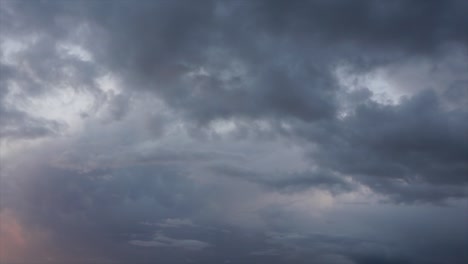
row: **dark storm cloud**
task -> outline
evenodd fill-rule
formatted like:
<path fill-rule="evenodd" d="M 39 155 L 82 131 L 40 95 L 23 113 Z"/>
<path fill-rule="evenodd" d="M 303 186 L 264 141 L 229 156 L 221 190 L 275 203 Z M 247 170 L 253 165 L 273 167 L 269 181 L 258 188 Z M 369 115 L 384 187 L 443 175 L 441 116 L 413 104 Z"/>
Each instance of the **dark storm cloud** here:
<path fill-rule="evenodd" d="M 349 175 L 354 175 L 364 183 L 370 186 L 379 192 L 388 193 L 395 196 L 400 200 L 438 200 L 447 197 L 465 197 L 468 171 L 468 140 L 467 136 L 468 128 L 465 121 L 468 117 L 468 112 L 462 109 L 448 110 L 443 110 L 438 97 L 432 92 L 423 92 L 394 106 L 390 105 L 384 106 L 371 102 L 358 106 L 353 113 L 341 122 L 333 123 L 329 126 L 325 124 L 319 128 L 314 128 L 303 133 L 318 145 L 318 149 L 314 150 L 312 156 L 322 165 Z"/>
<path fill-rule="evenodd" d="M 163 96 L 170 105 L 182 110 L 191 118 L 205 122 L 218 118 L 241 117 L 258 118 L 276 116 L 283 118 L 297 118 L 309 121 L 332 117 L 336 111 L 335 93 L 338 86 L 329 72 L 334 65 L 345 60 L 364 68 L 363 60 L 379 60 L 382 56 L 387 61 L 402 58 L 393 56 L 402 52 L 407 56 L 419 51 L 433 52 L 450 42 L 466 45 L 467 38 L 462 26 L 468 24 L 462 10 L 467 10 L 463 1 L 397 2 L 369 1 L 354 3 L 346 1 L 300 1 L 293 3 L 262 1 L 237 3 L 218 1 L 198 1 L 195 6 L 183 1 L 163 1 L 132 3 L 125 1 L 110 5 L 104 2 L 70 5 L 60 4 L 49 7 L 39 4 L 36 10 L 32 7 L 26 9 L 27 20 L 39 25 L 44 24 L 56 31 L 63 27 L 59 19 L 84 22 L 96 32 L 90 47 L 98 61 L 126 78 L 128 86 L 133 88 L 143 87 L 154 91 Z M 236 75 L 232 65 L 236 60 L 247 73 Z M 192 74 L 203 68 L 209 70 L 206 75 Z"/>
<path fill-rule="evenodd" d="M 0 171 L 2 196 L 0 217 L 14 215 L 12 222 L 27 230 L 44 229 L 51 247 L 62 253 L 56 261 L 86 263 L 111 261 L 152 263 L 156 260 L 168 263 L 429 263 L 463 263 L 467 257 L 462 251 L 466 242 L 456 228 L 464 230 L 458 213 L 449 214 L 450 221 L 430 218 L 440 213 L 430 205 L 456 198 L 466 202 L 468 181 L 468 142 L 466 76 L 457 67 L 440 88 L 415 87 L 406 98 L 392 104 L 383 104 L 372 97 L 378 93 L 366 87 L 348 87 L 340 82 L 335 70 L 344 65 L 351 68 L 353 74 L 362 74 L 413 63 L 422 58 L 437 71 L 448 67 L 443 54 L 458 52 L 460 60 L 468 59 L 468 4 L 464 1 L 182 1 L 1 1 L 0 6 L 0 104 L 0 136 L 8 141 L 48 137 L 53 138 L 26 155 L 5 152 L 12 164 Z M 313 190 L 326 190 L 334 196 L 358 194 L 363 186 L 403 206 L 419 202 L 433 213 L 427 215 L 393 212 L 385 217 L 411 221 L 387 226 L 391 232 L 379 226 L 386 221 L 366 211 L 359 217 L 346 212 L 327 224 L 311 221 L 299 229 L 300 217 L 293 214 L 296 202 L 271 203 L 269 194 L 279 199 Z M 93 96 L 93 106 L 81 114 L 91 120 L 68 138 L 60 136 L 67 125 L 21 107 L 66 89 Z M 279 138 L 306 152 L 305 163 L 315 169 L 266 172 L 288 164 L 287 160 L 278 160 L 289 150 L 276 142 Z M 278 164 L 259 164 L 263 169 L 246 166 L 267 155 L 253 150 L 271 139 Z M 108 73 L 121 81 L 122 92 L 105 91 L 99 87 L 99 78 Z M 218 121 L 232 122 L 238 134 L 214 137 L 213 126 Z M 303 214 L 323 212 L 305 202 L 316 198 L 304 196 L 298 202 Z M 186 224 L 167 228 L 167 219 L 187 219 Z M 98 125 L 94 118 L 101 107 L 106 109 L 105 121 Z M 310 234 L 310 229 L 323 229 L 326 234 Z M 238 152 L 224 154 L 225 144 Z M 420 226 L 428 226 L 425 230 L 407 231 Z M 335 235 L 335 231 L 357 235 Z M 442 229 L 448 233 L 437 233 L 432 229 Z M 258 205 L 266 199 L 266 209 Z M 372 220 L 359 222 L 365 215 Z M 158 109 L 153 101 L 165 106 Z"/>
<path fill-rule="evenodd" d="M 467 18 L 463 14 L 467 7 L 466 2 L 462 1 L 362 1 L 357 2 L 349 1 L 299 1 L 292 3 L 281 1 L 255 1 L 254 14 L 259 15 L 257 20 L 264 26 L 279 34 L 311 34 L 323 39 L 328 42 L 338 42 L 345 41 L 372 48 L 385 49 L 390 48 L 403 49 L 409 52 L 431 52 L 442 44 L 452 41 L 467 45 L 468 37 L 465 28 L 468 23 Z"/>
<path fill-rule="evenodd" d="M 334 110 L 333 91 L 335 85 L 329 74 L 317 65 L 299 64 L 293 70 L 286 70 L 291 66 L 281 58 L 272 60 L 272 55 L 284 52 L 288 45 L 276 45 L 267 38 L 267 42 L 255 40 L 256 30 L 245 31 L 232 20 L 234 15 L 222 11 L 229 7 L 223 2 L 200 1 L 194 6 L 188 7 L 188 3 L 183 1 L 167 2 L 140 2 L 139 3 L 119 2 L 109 6 L 107 3 L 89 3 L 83 7 L 65 8 L 61 4 L 53 8 L 46 8 L 40 4 L 36 9 L 30 6 L 22 16 L 30 18 L 26 22 L 39 20 L 38 24 L 47 24 L 51 31 L 61 32 L 61 20 L 82 22 L 94 32 L 92 45 L 87 46 L 93 53 L 98 61 L 125 78 L 127 85 L 133 88 L 145 88 L 154 91 L 163 96 L 168 103 L 183 110 L 189 117 L 205 122 L 218 118 L 226 118 L 232 116 L 258 117 L 265 116 L 294 117 L 309 120 L 332 116 Z M 249 71 L 248 75 L 236 74 L 230 62 L 237 59 L 243 71 Z M 43 8 L 50 12 L 57 8 L 63 12 L 43 17 Z M 210 71 L 208 75 L 192 74 L 205 67 Z M 255 21 L 246 20 L 245 28 L 255 27 Z M 62 38 L 66 39 L 70 36 L 56 33 Z M 236 39 L 240 42 L 233 46 L 232 39 Z M 297 52 L 293 57 L 300 58 Z"/>
<path fill-rule="evenodd" d="M 365 1 L 359 3 L 303 1 L 291 4 L 280 2 L 260 2 L 235 4 L 206 1 L 199 4 L 193 9 L 188 10 L 185 2 L 146 4 L 142 8 L 132 4 L 128 16 L 117 16 L 126 5 L 116 5 L 96 20 L 97 25 L 118 33 L 108 35 L 106 52 L 100 54 L 110 67 L 129 75 L 130 85 L 141 86 L 155 91 L 176 109 L 182 109 L 189 118 L 204 122 L 220 118 L 243 117 L 256 119 L 295 118 L 309 122 L 325 118 L 330 119 L 338 129 L 336 137 L 342 137 L 352 145 L 357 144 L 357 149 L 343 149 L 328 155 L 329 150 L 342 148 L 341 144 L 327 145 L 317 158 L 322 164 L 342 172 L 354 175 L 364 174 L 371 177 L 364 182 L 379 191 L 384 191 L 379 176 L 386 174 L 393 178 L 416 177 L 424 185 L 438 179 L 440 184 L 452 184 L 453 177 L 464 181 L 467 170 L 464 161 L 466 151 L 465 128 L 460 126 L 466 116 L 465 112 L 442 113 L 436 100 L 419 102 L 421 109 L 416 105 L 395 116 L 376 107 L 363 107 L 354 120 L 350 118 L 342 122 L 333 119 L 337 109 L 335 94 L 339 88 L 330 73 L 334 64 L 344 60 L 358 69 L 368 67 L 368 62 L 389 62 L 402 59 L 401 54 L 405 56 L 433 56 L 447 44 L 454 43 L 466 46 L 467 38 L 462 26 L 468 24 L 461 10 L 466 10 L 466 4 L 461 1 L 401 2 L 392 3 Z M 413 198 L 407 200 L 436 200 L 452 196 L 466 196 L 463 188 L 454 192 L 450 186 L 438 192 L 415 190 L 413 195 L 394 182 L 388 186 L 395 186 L 389 193 Z M 238 74 L 229 62 L 237 59 L 247 73 Z M 348 129 L 357 130 L 358 137 L 372 142 L 359 142 L 359 138 L 347 138 Z M 178 16 L 155 15 L 163 9 L 172 10 Z M 207 68 L 207 74 L 195 74 L 198 70 Z M 236 22 L 231 20 L 238 15 L 244 20 Z M 232 74 L 224 78 L 222 69 Z M 426 118 L 420 119 L 419 112 L 424 111 Z M 434 199 L 430 199 L 430 193 L 434 193 Z M 410 105 L 403 102 L 402 107 Z M 444 121 L 448 116 L 451 121 Z"/>

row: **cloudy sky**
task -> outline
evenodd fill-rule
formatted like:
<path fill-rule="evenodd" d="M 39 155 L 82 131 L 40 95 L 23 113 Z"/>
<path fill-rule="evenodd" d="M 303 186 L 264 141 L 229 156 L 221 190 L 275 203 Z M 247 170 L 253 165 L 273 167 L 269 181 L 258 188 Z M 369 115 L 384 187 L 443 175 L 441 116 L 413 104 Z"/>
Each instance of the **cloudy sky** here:
<path fill-rule="evenodd" d="M 402 1 L 329 0 L 304 1 L 244 0 L 66 1 L 0 0 L 0 264 L 94 263 L 141 264 L 157 263 L 330 264 L 450 264 L 468 263 L 468 15 L 468 1 Z"/>

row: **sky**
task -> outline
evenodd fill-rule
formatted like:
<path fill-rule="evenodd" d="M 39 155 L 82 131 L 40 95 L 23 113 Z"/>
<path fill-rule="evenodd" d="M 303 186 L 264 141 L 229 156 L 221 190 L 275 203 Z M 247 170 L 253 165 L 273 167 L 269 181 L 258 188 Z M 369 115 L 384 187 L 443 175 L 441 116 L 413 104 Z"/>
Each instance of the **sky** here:
<path fill-rule="evenodd" d="M 0 0 L 0 264 L 96 263 L 137 264 L 163 263 L 244 264 L 447 264 L 468 263 L 468 15 L 468 2 L 463 0 L 426 1 L 332 0 L 303 1 L 247 0 L 64 1 Z"/>

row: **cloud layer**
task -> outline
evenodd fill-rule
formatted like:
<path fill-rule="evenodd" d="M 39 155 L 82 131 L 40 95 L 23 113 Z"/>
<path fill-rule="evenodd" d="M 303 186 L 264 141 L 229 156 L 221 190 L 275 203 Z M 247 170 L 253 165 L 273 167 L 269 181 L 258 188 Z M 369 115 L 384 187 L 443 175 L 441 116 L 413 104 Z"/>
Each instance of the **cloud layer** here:
<path fill-rule="evenodd" d="M 183 1 L 34 1 L 1 1 L 0 6 L 0 194 L 0 262 L 17 263 L 355 263 L 463 263 L 467 261 L 468 143 L 468 25 L 466 1 Z"/>

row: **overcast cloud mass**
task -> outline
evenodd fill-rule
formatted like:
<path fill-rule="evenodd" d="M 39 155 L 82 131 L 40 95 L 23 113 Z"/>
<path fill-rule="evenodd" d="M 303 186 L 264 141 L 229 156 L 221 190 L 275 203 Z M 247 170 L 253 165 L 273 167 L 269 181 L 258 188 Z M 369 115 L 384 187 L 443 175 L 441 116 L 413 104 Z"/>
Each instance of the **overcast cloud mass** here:
<path fill-rule="evenodd" d="M 344 264 L 455 264 L 468 263 L 468 0 L 365 1 L 327 0 L 151 1 L 56 1 L 0 0 L 0 264 L 52 263 L 105 264 L 193 263 Z"/>

